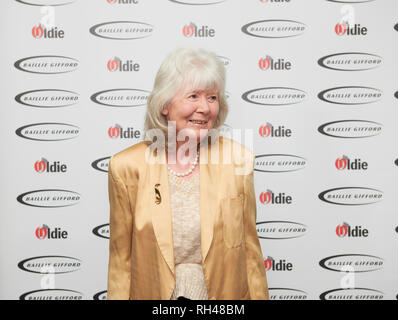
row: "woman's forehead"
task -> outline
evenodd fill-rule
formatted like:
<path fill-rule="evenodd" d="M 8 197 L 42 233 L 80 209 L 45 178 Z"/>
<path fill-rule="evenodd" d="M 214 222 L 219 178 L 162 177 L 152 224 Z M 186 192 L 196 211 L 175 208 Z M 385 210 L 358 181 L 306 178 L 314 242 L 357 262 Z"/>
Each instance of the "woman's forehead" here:
<path fill-rule="evenodd" d="M 199 87 L 190 85 L 186 85 L 181 88 L 180 92 L 187 93 L 185 92 L 208 93 L 217 93 L 218 91 L 218 89 L 214 83 L 212 86 L 204 88 Z"/>

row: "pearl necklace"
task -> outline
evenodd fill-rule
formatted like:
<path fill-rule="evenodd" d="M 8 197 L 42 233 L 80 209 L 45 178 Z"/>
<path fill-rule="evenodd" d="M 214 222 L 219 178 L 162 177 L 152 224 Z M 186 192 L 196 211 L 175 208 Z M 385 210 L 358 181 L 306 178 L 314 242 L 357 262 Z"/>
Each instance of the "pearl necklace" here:
<path fill-rule="evenodd" d="M 170 173 L 178 177 L 181 177 L 189 175 L 195 168 L 198 162 L 199 158 L 199 151 L 198 151 L 194 160 L 189 170 L 185 172 L 179 173 L 175 171 L 168 166 L 167 167 Z"/>

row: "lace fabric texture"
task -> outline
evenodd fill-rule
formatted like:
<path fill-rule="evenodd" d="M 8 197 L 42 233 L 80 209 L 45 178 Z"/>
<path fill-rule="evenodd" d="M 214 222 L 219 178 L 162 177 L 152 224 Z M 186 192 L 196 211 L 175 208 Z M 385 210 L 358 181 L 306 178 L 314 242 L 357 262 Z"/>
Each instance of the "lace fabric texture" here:
<path fill-rule="evenodd" d="M 176 300 L 180 295 L 193 300 L 208 300 L 208 294 L 203 272 L 201 250 L 200 219 L 200 182 L 199 173 L 196 173 L 188 179 L 177 177 L 169 173 L 168 179 L 170 191 L 172 215 L 174 255 L 175 262 L 176 284 L 172 295 L 171 300 Z"/>

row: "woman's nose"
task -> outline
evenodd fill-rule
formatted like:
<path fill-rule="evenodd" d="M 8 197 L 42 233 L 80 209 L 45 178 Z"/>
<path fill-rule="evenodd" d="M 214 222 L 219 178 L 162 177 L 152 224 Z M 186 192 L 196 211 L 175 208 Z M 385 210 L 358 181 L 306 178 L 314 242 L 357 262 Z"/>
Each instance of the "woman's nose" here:
<path fill-rule="evenodd" d="M 198 102 L 198 111 L 201 111 L 205 113 L 208 113 L 210 109 L 209 106 L 207 98 L 204 94 L 203 96 L 201 96 Z"/>

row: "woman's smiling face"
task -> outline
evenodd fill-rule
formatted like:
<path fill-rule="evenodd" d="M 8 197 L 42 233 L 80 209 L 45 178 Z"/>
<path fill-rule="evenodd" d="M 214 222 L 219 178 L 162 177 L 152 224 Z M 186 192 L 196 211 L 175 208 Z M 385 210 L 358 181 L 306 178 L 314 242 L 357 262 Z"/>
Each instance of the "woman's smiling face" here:
<path fill-rule="evenodd" d="M 186 90 L 183 86 L 174 97 L 172 101 L 163 108 L 162 113 L 166 117 L 168 121 L 175 121 L 177 135 L 182 129 L 191 129 L 193 134 L 197 137 L 197 142 L 204 138 L 208 131 L 214 127 L 219 111 L 219 99 L 218 92 L 215 88 L 206 90 L 198 90 L 192 89 Z"/>

